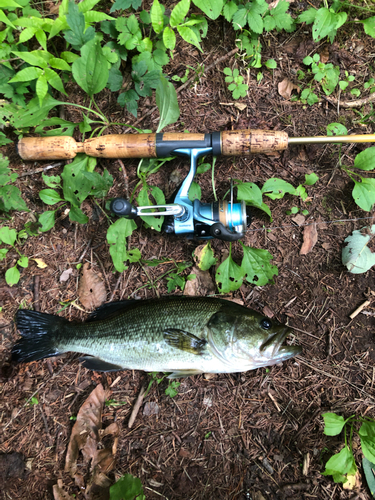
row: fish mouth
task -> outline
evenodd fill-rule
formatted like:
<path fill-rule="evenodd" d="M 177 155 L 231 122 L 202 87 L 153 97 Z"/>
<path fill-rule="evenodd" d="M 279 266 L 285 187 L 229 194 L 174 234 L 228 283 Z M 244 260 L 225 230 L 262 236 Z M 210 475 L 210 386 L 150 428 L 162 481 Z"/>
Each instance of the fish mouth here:
<path fill-rule="evenodd" d="M 261 345 L 260 351 L 266 355 L 270 358 L 277 359 L 281 361 L 286 360 L 302 352 L 302 348 L 299 346 L 291 346 L 284 343 L 287 337 L 292 331 L 290 328 L 287 327 L 271 336 L 268 340 Z"/>

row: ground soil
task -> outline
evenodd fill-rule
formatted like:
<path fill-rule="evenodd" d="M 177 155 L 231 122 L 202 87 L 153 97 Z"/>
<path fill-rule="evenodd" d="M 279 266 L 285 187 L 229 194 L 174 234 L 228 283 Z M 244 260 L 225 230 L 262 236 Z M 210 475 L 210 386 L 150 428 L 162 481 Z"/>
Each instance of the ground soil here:
<path fill-rule="evenodd" d="M 155 281 L 174 264 L 145 269 L 135 263 L 120 276 L 113 268 L 105 236 L 108 225 L 106 217 L 89 199 L 82 207 L 91 219 L 84 226 L 71 223 L 62 210 L 52 231 L 24 241 L 23 252 L 30 258 L 41 258 L 48 266 L 40 270 L 34 261 L 23 271 L 19 284 L 10 288 L 0 276 L 1 340 L 0 454 L 20 453 L 26 469 L 12 475 L 5 465 L 0 471 L 1 499 L 52 499 L 52 486 L 61 478 L 71 494 L 83 499 L 83 494 L 63 471 L 66 451 L 73 423 L 71 419 L 97 383 L 112 387 L 112 399 L 123 404 L 105 407 L 103 418 L 104 426 L 116 420 L 121 428 L 114 479 L 128 472 L 141 479 L 147 499 L 340 499 L 370 499 L 361 467 L 362 455 L 356 439 L 353 445 L 360 474 L 356 491 L 347 491 L 322 474 L 326 460 L 343 446 L 343 437 L 323 436 L 322 412 L 333 411 L 347 417 L 353 414 L 375 417 L 374 369 L 374 302 L 352 320 L 348 316 L 375 291 L 374 269 L 360 275 L 349 274 L 340 259 L 345 237 L 366 225 L 371 214 L 359 210 L 351 197 L 353 182 L 339 167 L 339 145 L 326 146 L 295 146 L 276 156 L 218 158 L 215 171 L 216 191 L 221 198 L 228 190 L 230 177 L 261 184 L 275 175 L 297 186 L 307 173 L 316 172 L 320 181 L 308 190 L 310 199 L 305 203 L 291 197 L 268 202 L 272 210 L 273 222 L 257 209 L 243 243 L 270 251 L 279 270 L 274 283 L 261 287 L 245 284 L 228 298 L 241 299 L 246 306 L 273 316 L 294 328 L 294 340 L 304 348 L 301 356 L 276 366 L 234 375 L 197 376 L 183 379 L 174 399 L 165 395 L 166 381 L 154 385 L 145 401 L 158 403 L 159 413 L 147 416 L 142 405 L 131 430 L 127 425 L 137 394 L 149 377 L 144 372 L 96 373 L 81 367 L 75 354 L 13 367 L 9 354 L 17 336 L 12 317 L 19 307 L 35 307 L 54 314 L 66 303 L 77 298 L 78 262 L 88 262 L 105 279 L 108 301 L 130 297 L 149 298 L 167 294 L 165 279 Z M 273 33 L 262 39 L 264 61 L 272 57 L 278 62 L 276 71 L 263 70 L 263 79 L 257 84 L 257 69 L 246 69 L 244 57 L 229 56 L 179 93 L 180 119 L 169 131 L 201 132 L 247 128 L 285 130 L 290 136 L 325 135 L 328 123 L 343 122 L 351 133 L 373 133 L 371 124 L 359 125 L 357 112 L 324 99 L 312 107 L 289 101 L 278 95 L 278 83 L 287 78 L 297 84 L 296 70 L 305 69 L 301 61 L 307 54 L 325 52 L 333 63 L 357 76 L 356 86 L 363 89 L 363 82 L 369 80 L 374 51 L 373 39 L 344 27 L 334 45 L 312 44 L 310 27 L 301 27 L 296 33 Z M 186 66 L 209 65 L 233 49 L 236 35 L 229 24 L 221 20 L 211 23 L 202 53 L 180 41 L 166 73 L 184 76 Z M 169 257 L 177 261 L 189 261 L 199 241 L 180 239 L 141 227 L 131 236 L 131 246 L 141 248 L 143 259 Z M 9 224 L 18 229 L 46 209 L 37 194 L 44 186 L 40 173 L 19 178 L 18 185 L 31 212 L 16 214 Z M 317 222 L 318 242 L 310 253 L 300 256 L 304 227 L 297 224 L 285 212 L 293 206 L 309 210 L 304 223 Z M 225 67 L 241 69 L 249 86 L 248 96 L 239 100 L 247 108 L 238 110 L 221 73 Z M 188 170 L 186 161 L 178 159 L 165 165 L 151 180 L 168 195 L 176 189 L 170 174 L 177 169 L 182 179 Z M 116 98 L 107 89 L 97 96 L 100 109 L 114 121 L 136 122 L 135 118 L 116 104 Z M 116 180 L 108 196 L 124 195 L 124 175 L 117 160 L 99 160 L 99 171 L 107 168 Z M 139 126 L 155 130 L 158 118 L 152 99 L 140 100 Z M 19 175 L 50 163 L 22 162 L 11 145 L 4 152 L 10 157 L 12 167 Z M 344 145 L 341 152 L 344 164 L 351 165 L 364 146 Z M 199 175 L 204 201 L 213 201 L 210 173 Z M 136 160 L 124 162 L 130 192 L 137 183 Z M 87 313 L 71 304 L 59 314 L 71 319 L 86 319 Z M 212 246 L 218 258 L 230 248 L 227 243 L 214 240 Z M 11 250 L 1 264 L 4 272 L 18 256 Z M 75 109 L 66 106 L 65 117 L 75 122 L 81 118 Z M 241 261 L 241 244 L 233 244 L 233 259 Z M 74 270 L 68 281 L 61 283 L 59 277 L 68 267 Z M 68 91 L 79 103 L 82 95 L 72 84 Z M 38 405 L 26 403 L 37 390 Z M 354 99 L 348 92 L 339 96 L 341 102 Z M 369 103 L 357 109 L 364 114 L 371 111 Z M 114 126 L 110 133 L 123 133 L 127 129 Z M 56 174 L 62 172 L 63 164 L 52 170 Z"/>

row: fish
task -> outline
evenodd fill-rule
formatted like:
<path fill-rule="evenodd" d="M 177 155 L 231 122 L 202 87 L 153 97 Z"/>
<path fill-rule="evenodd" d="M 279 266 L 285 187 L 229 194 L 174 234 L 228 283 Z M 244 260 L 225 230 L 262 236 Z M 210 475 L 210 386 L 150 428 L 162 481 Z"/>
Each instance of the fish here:
<path fill-rule="evenodd" d="M 170 373 L 169 378 L 176 378 L 205 373 L 231 373 L 242 372 L 279 363 L 301 353 L 301 347 L 297 345 L 287 345 L 283 343 L 291 329 L 257 312 L 233 302 L 219 298 L 179 296 L 168 296 L 160 299 L 132 300 L 108 303 L 95 310 L 85 322 L 70 321 L 58 316 L 25 309 L 19 310 L 16 315 L 16 324 L 21 336 L 12 349 L 12 361 L 17 362 L 29 362 L 69 352 L 86 354 L 80 360 L 84 367 L 96 371 L 115 371 L 127 369 Z"/>

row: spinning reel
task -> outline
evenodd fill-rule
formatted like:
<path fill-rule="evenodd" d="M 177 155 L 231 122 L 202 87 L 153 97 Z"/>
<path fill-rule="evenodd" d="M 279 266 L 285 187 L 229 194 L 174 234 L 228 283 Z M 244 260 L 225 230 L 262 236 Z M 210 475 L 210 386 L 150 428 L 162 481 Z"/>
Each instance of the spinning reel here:
<path fill-rule="evenodd" d="M 245 201 L 233 203 L 233 184 L 231 180 L 230 202 L 224 200 L 211 203 L 203 203 L 198 200 L 190 201 L 188 193 L 196 172 L 198 158 L 212 152 L 212 147 L 205 148 L 181 148 L 174 150 L 173 154 L 190 157 L 190 169 L 188 174 L 178 190 L 173 202 L 165 205 L 159 205 L 136 207 L 124 198 L 115 198 L 111 203 L 111 210 L 114 214 L 132 219 L 138 216 L 165 216 L 162 228 L 165 233 L 180 235 L 189 238 L 209 239 L 216 238 L 226 241 L 235 241 L 243 237 L 246 229 L 250 223 L 250 214 Z"/>

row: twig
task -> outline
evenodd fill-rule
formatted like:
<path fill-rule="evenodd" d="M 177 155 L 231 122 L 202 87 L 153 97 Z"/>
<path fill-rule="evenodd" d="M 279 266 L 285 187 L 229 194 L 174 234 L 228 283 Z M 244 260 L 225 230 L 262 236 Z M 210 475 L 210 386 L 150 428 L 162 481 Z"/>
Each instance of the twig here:
<path fill-rule="evenodd" d="M 205 69 L 205 72 L 207 72 L 224 60 L 230 57 L 236 53 L 237 51 L 238 53 L 239 48 L 237 47 L 223 56 L 214 61 L 214 62 Z M 141 123 L 145 117 L 151 114 L 157 110 L 159 108 L 156 106 L 150 110 L 146 113 L 133 124 L 131 125 L 134 127 Z M 189 85 L 196 77 L 196 75 L 195 75 L 190 78 L 182 85 L 175 91 L 178 93 L 180 92 Z M 130 132 L 130 128 L 126 130 L 123 132 L 126 133 Z"/>
<path fill-rule="evenodd" d="M 122 159 L 119 159 L 117 160 L 120 165 L 122 169 L 124 180 L 124 189 L 127 200 L 129 198 L 128 185 L 128 178 L 126 170 L 124 164 L 121 160 Z"/>
<path fill-rule="evenodd" d="M 79 264 L 83 259 L 87 252 L 91 244 L 92 240 L 93 239 L 90 239 L 86 246 L 85 250 L 84 251 L 80 257 L 78 261 Z"/>
<path fill-rule="evenodd" d="M 52 446 L 52 436 L 51 436 L 47 421 L 47 420 L 44 414 L 43 410 L 41 406 L 41 404 L 38 405 L 40 410 L 41 414 L 45 427 L 46 432 L 48 437 L 49 445 Z"/>
<path fill-rule="evenodd" d="M 349 319 L 354 319 L 357 315 L 361 313 L 363 309 L 365 309 L 369 304 L 370 306 L 371 301 L 369 300 L 367 300 L 359 306 L 349 317 L 351 318 Z"/>
<path fill-rule="evenodd" d="M 34 296 L 34 310 L 39 312 L 40 311 L 39 292 L 39 287 L 40 279 L 39 275 L 34 275 L 34 284 L 33 288 L 34 288 L 33 292 Z"/>
<path fill-rule="evenodd" d="M 115 286 L 113 290 L 109 299 L 109 302 L 113 302 L 112 301 L 117 290 L 122 277 L 122 272 L 119 276 Z"/>
<path fill-rule="evenodd" d="M 111 287 L 103 264 L 98 256 L 95 252 L 93 252 L 100 265 L 101 268 L 105 279 L 108 287 L 109 292 L 111 292 Z"/>
<path fill-rule="evenodd" d="M 339 106 L 345 108 L 353 108 L 360 107 L 364 105 L 374 101 L 375 99 L 375 93 L 374 93 L 369 96 L 369 97 L 361 99 L 349 101 L 340 101 Z M 327 97 L 323 95 L 322 97 L 327 101 L 334 106 L 337 106 L 338 102 L 337 98 L 332 97 L 328 98 Z"/>
<path fill-rule="evenodd" d="M 24 172 L 20 174 L 19 173 L 19 177 L 23 177 L 33 175 L 38 173 L 45 172 L 53 168 L 63 165 L 63 162 L 57 162 L 59 163 L 52 164 L 48 166 L 39 168 L 31 171 Z"/>
<path fill-rule="evenodd" d="M 144 384 L 141 389 L 138 396 L 133 408 L 132 412 L 130 416 L 128 424 L 128 428 L 131 428 L 133 425 L 140 408 L 142 404 L 147 387 Z"/>

